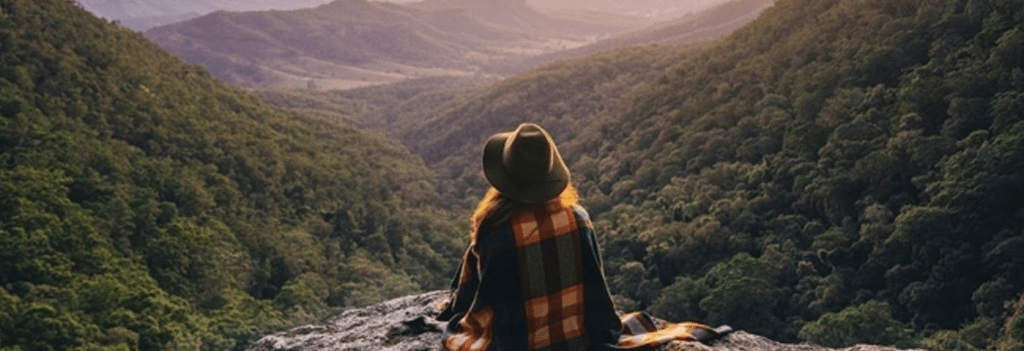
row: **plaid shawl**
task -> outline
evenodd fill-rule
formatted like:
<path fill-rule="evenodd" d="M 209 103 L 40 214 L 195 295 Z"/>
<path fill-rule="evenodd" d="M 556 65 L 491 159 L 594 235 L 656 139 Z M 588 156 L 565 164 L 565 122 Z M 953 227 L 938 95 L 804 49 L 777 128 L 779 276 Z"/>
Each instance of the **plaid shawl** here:
<path fill-rule="evenodd" d="M 692 330 L 710 328 L 694 323 L 660 325 L 646 314 L 629 314 L 621 318 L 616 314 L 602 269 L 597 241 L 587 213 L 581 206 L 565 208 L 556 200 L 534 206 L 519 214 L 509 222 L 495 225 L 485 222 L 480 231 L 477 242 L 467 250 L 452 285 L 453 296 L 439 320 L 448 320 L 442 339 L 445 350 L 471 351 L 502 350 L 607 350 L 652 348 L 676 339 L 692 339 Z"/>

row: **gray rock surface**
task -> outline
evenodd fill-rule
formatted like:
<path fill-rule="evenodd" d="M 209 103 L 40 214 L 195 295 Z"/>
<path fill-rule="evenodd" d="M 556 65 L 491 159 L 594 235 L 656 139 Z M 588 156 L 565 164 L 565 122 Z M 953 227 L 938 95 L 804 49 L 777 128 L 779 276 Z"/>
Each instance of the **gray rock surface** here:
<path fill-rule="evenodd" d="M 349 310 L 320 325 L 307 325 L 262 338 L 249 347 L 249 351 L 416 351 L 438 350 L 440 343 L 440 333 L 432 332 L 414 334 L 399 322 L 408 318 L 432 313 L 434 307 L 448 296 L 447 291 L 436 291 L 423 294 L 398 298 L 360 309 Z M 672 342 L 660 351 L 754 351 L 828 351 L 832 349 L 809 345 L 779 343 L 766 338 L 741 331 L 736 331 L 709 345 L 696 342 Z M 895 348 L 870 345 L 857 345 L 841 351 L 891 351 Z"/>

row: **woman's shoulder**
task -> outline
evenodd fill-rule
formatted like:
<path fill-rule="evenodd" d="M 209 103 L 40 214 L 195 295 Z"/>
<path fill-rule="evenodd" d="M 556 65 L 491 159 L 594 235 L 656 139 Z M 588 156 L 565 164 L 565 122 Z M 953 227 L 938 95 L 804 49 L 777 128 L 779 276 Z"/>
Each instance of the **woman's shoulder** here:
<path fill-rule="evenodd" d="M 585 223 L 589 226 L 591 221 L 589 213 L 587 212 L 585 208 L 579 205 L 573 205 L 573 211 L 575 215 L 577 222 L 581 223 Z"/>

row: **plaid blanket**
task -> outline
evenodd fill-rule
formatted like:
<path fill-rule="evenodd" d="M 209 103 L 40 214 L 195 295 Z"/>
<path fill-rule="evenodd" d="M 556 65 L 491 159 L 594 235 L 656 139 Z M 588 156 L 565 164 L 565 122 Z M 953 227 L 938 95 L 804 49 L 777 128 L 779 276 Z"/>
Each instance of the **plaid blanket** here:
<path fill-rule="evenodd" d="M 695 339 L 694 330 L 714 331 L 697 323 L 659 324 L 645 314 L 617 315 L 606 283 L 594 230 L 587 213 L 581 206 L 564 207 L 556 200 L 531 207 L 507 223 L 482 225 L 476 243 L 467 250 L 452 285 L 453 296 L 439 320 L 449 320 L 443 335 L 443 347 L 448 350 L 471 351 L 496 350 L 594 350 L 649 349 L 676 339 Z"/>

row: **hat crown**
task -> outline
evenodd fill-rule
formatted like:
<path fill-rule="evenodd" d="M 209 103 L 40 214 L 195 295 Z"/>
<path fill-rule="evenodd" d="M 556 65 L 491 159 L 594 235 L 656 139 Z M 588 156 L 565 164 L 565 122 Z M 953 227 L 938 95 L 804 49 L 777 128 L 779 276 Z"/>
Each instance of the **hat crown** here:
<path fill-rule="evenodd" d="M 503 152 L 503 163 L 508 172 L 520 180 L 534 182 L 543 181 L 549 174 L 554 164 L 553 143 L 545 132 L 534 124 L 524 124 L 515 131 L 514 135 L 506 140 Z"/>
<path fill-rule="evenodd" d="M 530 123 L 523 123 L 514 131 L 492 135 L 485 144 L 483 155 L 483 168 L 485 177 L 491 185 L 504 195 L 517 201 L 530 204 L 537 204 L 558 196 L 568 185 L 570 178 L 569 171 L 559 153 L 556 144 L 548 133 L 538 125 Z"/>

